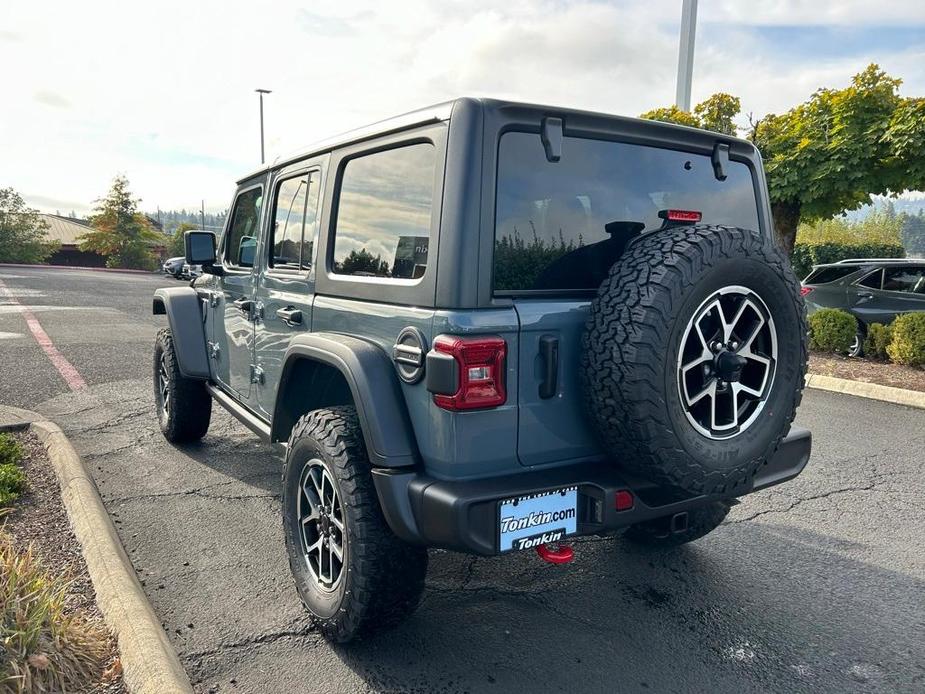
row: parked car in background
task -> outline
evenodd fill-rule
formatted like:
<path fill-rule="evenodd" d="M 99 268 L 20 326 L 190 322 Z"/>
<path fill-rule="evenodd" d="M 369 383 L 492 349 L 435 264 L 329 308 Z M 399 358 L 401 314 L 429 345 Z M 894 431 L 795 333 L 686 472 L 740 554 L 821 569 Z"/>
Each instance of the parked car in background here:
<path fill-rule="evenodd" d="M 202 265 L 191 265 L 184 262 L 181 272 L 179 276 L 183 279 L 194 279 L 198 277 L 202 274 Z"/>
<path fill-rule="evenodd" d="M 167 259 L 162 266 L 163 272 L 176 278 L 180 278 L 184 266 L 186 262 L 184 257 L 175 257 Z"/>
<path fill-rule="evenodd" d="M 849 352 L 850 356 L 860 356 L 863 352 L 863 345 L 868 326 L 873 323 L 889 324 L 900 314 L 916 311 L 925 311 L 925 259 L 849 259 L 834 263 L 815 266 L 813 270 L 802 282 L 802 291 L 809 314 L 821 308 L 836 308 L 844 310 L 855 316 L 858 322 L 858 332 Z"/>

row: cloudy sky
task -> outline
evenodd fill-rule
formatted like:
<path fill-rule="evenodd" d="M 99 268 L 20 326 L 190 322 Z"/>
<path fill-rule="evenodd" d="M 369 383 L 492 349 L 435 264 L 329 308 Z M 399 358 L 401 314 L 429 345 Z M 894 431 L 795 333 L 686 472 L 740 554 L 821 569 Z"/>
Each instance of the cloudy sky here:
<path fill-rule="evenodd" d="M 55 0 L 48 2 L 4 2 L 0 8 L 0 61 L 4 74 L 0 111 L 0 187 L 13 186 L 40 210 L 85 213 L 117 172 L 127 175 L 144 208 L 198 208 L 201 198 L 212 211 L 228 206 L 235 178 L 259 164 L 259 128 L 256 86 L 274 90 L 266 102 L 267 159 L 344 130 L 461 94 L 505 97 L 633 115 L 674 100 L 680 0 L 588 1 L 538 0 L 410 2 L 354 0 L 250 3 L 221 1 Z M 742 96 L 744 110 L 759 114 L 786 109 L 808 97 L 819 86 L 841 86 L 871 61 L 904 80 L 904 96 L 925 96 L 925 3 L 921 0 L 700 0 L 693 89 L 693 102 L 721 90 Z"/>

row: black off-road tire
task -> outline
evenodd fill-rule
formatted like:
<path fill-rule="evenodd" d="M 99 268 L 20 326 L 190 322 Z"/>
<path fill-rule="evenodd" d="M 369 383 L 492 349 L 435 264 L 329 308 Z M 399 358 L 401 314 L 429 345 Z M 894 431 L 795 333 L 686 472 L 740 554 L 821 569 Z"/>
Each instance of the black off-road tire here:
<path fill-rule="evenodd" d="M 160 428 L 166 439 L 172 443 L 186 443 L 200 440 L 208 431 L 211 417 L 212 401 L 203 381 L 187 378 L 180 371 L 170 329 L 165 327 L 157 333 L 153 361 L 153 376 L 155 400 Z M 166 398 L 162 378 L 166 376 Z"/>
<path fill-rule="evenodd" d="M 704 537 L 718 527 L 726 517 L 731 507 L 727 501 L 717 501 L 705 506 L 689 511 L 686 530 L 678 532 L 672 532 L 670 525 L 670 517 L 642 523 L 629 527 L 623 535 L 626 540 L 637 545 L 659 549 L 666 549 L 676 547 Z"/>
<path fill-rule="evenodd" d="M 396 625 L 416 609 L 423 591 L 428 559 L 426 548 L 413 546 L 399 540 L 389 528 L 380 507 L 361 430 L 354 407 L 334 407 L 312 411 L 300 418 L 291 431 L 283 476 L 282 508 L 285 540 L 291 569 L 299 595 L 320 632 L 331 642 L 341 643 Z M 297 503 L 303 471 L 312 459 L 321 462 L 335 482 L 345 525 L 344 559 L 342 579 L 333 591 L 326 591 L 309 569 L 302 547 Z"/>
<path fill-rule="evenodd" d="M 775 452 L 791 424 L 802 395 L 807 358 L 805 310 L 799 284 L 782 252 L 765 236 L 739 227 L 695 225 L 654 232 L 633 243 L 611 270 L 592 303 L 583 341 L 581 376 L 588 414 L 604 448 L 620 468 L 658 484 L 694 494 L 718 494 L 732 496 L 750 489 L 753 477 Z M 691 423 L 680 396 L 678 372 L 682 337 L 696 313 L 712 295 L 733 285 L 743 287 L 761 297 L 776 327 L 778 356 L 762 408 L 746 429 L 728 439 L 718 440 L 702 434 Z"/>

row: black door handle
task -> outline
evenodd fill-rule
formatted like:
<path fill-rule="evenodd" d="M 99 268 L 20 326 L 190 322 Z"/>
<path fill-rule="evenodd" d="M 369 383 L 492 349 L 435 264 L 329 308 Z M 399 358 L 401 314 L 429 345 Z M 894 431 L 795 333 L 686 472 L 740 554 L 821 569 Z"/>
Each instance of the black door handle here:
<path fill-rule="evenodd" d="M 249 317 L 250 317 L 253 309 L 253 301 L 243 297 L 234 301 L 233 302 L 233 306 Z"/>
<path fill-rule="evenodd" d="M 541 362 L 541 368 L 543 376 L 539 388 L 539 398 L 546 399 L 553 397 L 557 392 L 558 370 L 558 355 L 559 341 L 556 337 L 549 335 L 543 335 L 539 341 L 539 354 Z"/>
<path fill-rule="evenodd" d="M 277 317 L 283 322 L 290 326 L 302 324 L 302 314 L 301 310 L 296 309 L 293 307 L 285 307 L 277 310 L 276 313 Z"/>

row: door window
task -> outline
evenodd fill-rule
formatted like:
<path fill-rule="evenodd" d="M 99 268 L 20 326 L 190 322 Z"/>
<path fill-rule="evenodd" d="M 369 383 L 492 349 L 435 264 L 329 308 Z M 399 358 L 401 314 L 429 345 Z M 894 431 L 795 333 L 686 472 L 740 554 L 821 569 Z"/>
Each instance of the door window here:
<path fill-rule="evenodd" d="M 868 275 L 859 281 L 858 284 L 865 287 L 876 289 L 881 289 L 882 284 L 883 270 L 881 269 Z"/>
<path fill-rule="evenodd" d="M 284 180 L 278 186 L 274 203 L 274 221 L 268 246 L 270 250 L 268 265 L 274 268 L 288 270 L 310 270 L 313 257 L 319 198 L 318 172 L 310 172 L 301 176 Z"/>
<path fill-rule="evenodd" d="M 894 267 L 884 269 L 884 276 L 883 289 L 889 291 L 893 291 L 925 294 L 925 268 L 911 267 Z"/>
<path fill-rule="evenodd" d="M 427 266 L 436 157 L 434 145 L 421 143 L 361 156 L 349 161 L 344 169 L 340 192 L 333 251 L 333 271 L 338 274 L 404 279 L 417 279 L 423 276 Z"/>
<path fill-rule="evenodd" d="M 253 267 L 259 231 L 259 223 L 262 200 L 262 187 L 257 187 L 240 194 L 236 199 L 223 250 L 223 256 L 225 263 L 235 267 L 248 268 Z"/>

